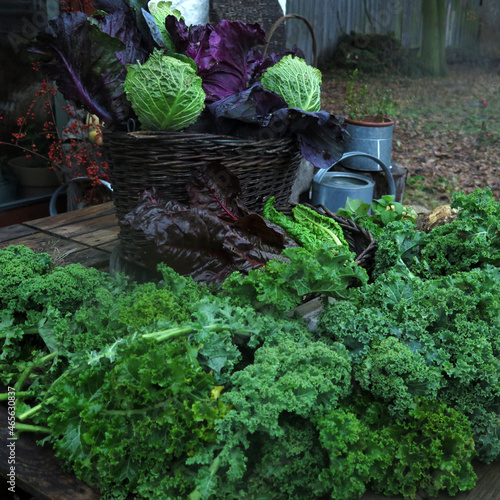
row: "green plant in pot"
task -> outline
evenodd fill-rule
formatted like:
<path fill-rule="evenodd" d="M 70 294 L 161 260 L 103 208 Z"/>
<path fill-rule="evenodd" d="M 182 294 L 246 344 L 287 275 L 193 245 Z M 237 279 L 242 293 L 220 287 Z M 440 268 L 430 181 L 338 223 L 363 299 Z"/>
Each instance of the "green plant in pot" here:
<path fill-rule="evenodd" d="M 358 81 L 359 72 L 355 70 L 350 76 L 346 91 L 346 108 L 345 127 L 346 131 L 345 138 L 344 153 L 358 151 L 370 154 L 380 159 L 386 166 L 390 167 L 392 147 L 392 140 L 395 121 L 394 117 L 396 108 L 390 89 L 372 91 L 368 85 L 360 85 Z M 381 170 L 380 166 L 369 158 L 350 158 L 343 160 L 342 164 L 353 170 L 372 171 Z"/>

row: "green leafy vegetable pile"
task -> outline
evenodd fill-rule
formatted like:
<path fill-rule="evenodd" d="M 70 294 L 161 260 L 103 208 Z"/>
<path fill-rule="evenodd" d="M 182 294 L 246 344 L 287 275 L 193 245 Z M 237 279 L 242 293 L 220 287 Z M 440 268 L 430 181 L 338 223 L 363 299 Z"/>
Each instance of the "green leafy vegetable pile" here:
<path fill-rule="evenodd" d="M 354 214 L 359 223 L 375 225 L 379 244 L 373 275 L 363 278 L 345 258 L 346 246 L 321 241 L 316 248 L 292 247 L 284 251 L 287 261 L 271 261 L 247 281 L 236 274 L 227 279 L 224 291 L 211 289 L 160 264 L 161 281 L 141 284 L 79 266 L 54 267 L 49 256 L 17 246 L 0 249 L 0 337 L 4 343 L 0 359 L 0 380 L 16 390 L 17 431 L 36 431 L 42 445 L 50 446 L 71 471 L 101 492 L 103 499 L 262 499 L 310 498 L 344 500 L 359 498 L 366 490 L 413 499 L 423 493 L 433 496 L 446 492 L 452 495 L 475 487 L 474 459 L 489 463 L 500 459 L 500 267 L 497 259 L 500 206 L 488 190 L 453 197 L 458 213 L 454 222 L 421 234 L 398 206 L 372 214 Z M 310 330 L 302 317 L 289 314 L 302 290 L 312 290 L 316 279 L 318 292 L 336 296 L 323 309 L 316 330 Z M 330 270 L 317 271 L 319 261 L 328 270 L 331 262 L 342 258 L 345 277 L 327 277 Z M 344 281 L 359 278 L 361 286 L 349 288 Z M 310 212 L 298 210 L 309 221 Z"/>
<path fill-rule="evenodd" d="M 380 230 L 372 283 L 354 291 L 350 301 L 331 304 L 320 320 L 319 327 L 321 334 L 345 345 L 349 350 L 353 364 L 354 379 L 360 388 L 385 403 L 392 414 L 401 418 L 413 407 L 415 396 L 438 400 L 467 416 L 472 426 L 479 458 L 487 463 L 500 458 L 500 345 L 498 336 L 500 312 L 500 274 L 498 252 L 500 245 L 500 202 L 495 201 L 490 190 L 478 190 L 470 195 L 458 194 L 453 197 L 452 207 L 458 210 L 455 220 L 425 233 L 416 230 L 414 222 L 400 220 L 390 222 Z"/>

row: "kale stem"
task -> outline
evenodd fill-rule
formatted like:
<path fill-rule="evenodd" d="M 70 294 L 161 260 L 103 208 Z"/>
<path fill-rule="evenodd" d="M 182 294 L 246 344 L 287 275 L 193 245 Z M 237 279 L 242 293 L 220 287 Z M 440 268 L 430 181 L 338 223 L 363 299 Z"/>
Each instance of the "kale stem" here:
<path fill-rule="evenodd" d="M 21 390 L 24 384 L 33 370 L 38 367 L 43 365 L 47 361 L 52 359 L 58 355 L 58 351 L 55 351 L 45 356 L 44 356 L 30 364 L 25 368 L 18 380 L 14 386 L 16 392 Z"/>
<path fill-rule="evenodd" d="M 159 342 L 162 341 L 182 336 L 190 333 L 195 331 L 195 328 L 192 326 L 187 326 L 183 327 L 177 327 L 142 335 L 143 338 L 153 338 Z M 204 328 L 210 331 L 218 331 L 224 328 L 221 324 L 212 324 Z"/>
<path fill-rule="evenodd" d="M 44 404 L 49 403 L 55 399 L 56 399 L 56 396 L 51 396 L 51 397 L 42 402 L 28 410 L 23 413 L 17 417 L 19 421 L 22 421 L 27 419 L 38 413 L 42 408 Z"/>
<path fill-rule="evenodd" d="M 17 392 L 5 393 L 0 393 L 0 401 L 5 401 L 8 399 L 9 395 L 10 397 L 15 396 L 15 398 L 27 396 L 31 395 L 33 394 L 29 391 L 15 391 Z"/>
<path fill-rule="evenodd" d="M 51 434 L 51 430 L 47 427 L 40 426 L 28 424 L 18 423 L 15 424 L 15 429 L 16 431 L 27 432 L 41 432 Z"/>
<path fill-rule="evenodd" d="M 39 330 L 38 331 L 38 327 L 28 327 L 30 328 L 23 329 L 23 335 L 25 335 L 38 334 Z M 6 333 L 2 333 L 0 334 L 0 338 L 6 338 L 11 334 L 8 332 Z"/>
<path fill-rule="evenodd" d="M 191 333 L 194 329 L 193 326 L 187 326 L 183 327 L 176 327 L 164 330 L 146 334 L 141 335 L 144 338 L 153 338 L 159 341 L 171 338 L 179 337 L 180 336 Z"/>

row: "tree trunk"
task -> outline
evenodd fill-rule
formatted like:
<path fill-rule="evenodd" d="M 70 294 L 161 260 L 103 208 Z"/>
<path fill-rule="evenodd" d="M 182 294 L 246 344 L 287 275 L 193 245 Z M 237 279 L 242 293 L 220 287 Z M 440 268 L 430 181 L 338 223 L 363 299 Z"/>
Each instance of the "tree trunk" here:
<path fill-rule="evenodd" d="M 440 67 L 440 75 L 445 76 L 447 75 L 446 50 L 446 0 L 437 0 L 438 6 L 439 33 L 439 46 L 438 44 Z"/>
<path fill-rule="evenodd" d="M 445 0 L 422 0 L 422 5 L 423 27 L 422 34 L 421 55 L 422 65 L 425 72 L 432 76 L 445 76 L 447 71 L 445 48 L 446 11 Z"/>

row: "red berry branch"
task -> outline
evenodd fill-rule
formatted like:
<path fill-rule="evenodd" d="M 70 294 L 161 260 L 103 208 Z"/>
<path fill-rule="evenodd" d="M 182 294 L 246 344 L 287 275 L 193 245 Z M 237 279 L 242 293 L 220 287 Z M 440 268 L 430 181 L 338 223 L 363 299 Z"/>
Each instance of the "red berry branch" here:
<path fill-rule="evenodd" d="M 85 188 L 81 201 L 87 204 L 93 204 L 101 202 L 105 191 L 99 188 L 101 180 L 109 180 L 109 167 L 103 156 L 101 149 L 102 141 L 102 127 L 97 118 L 90 118 L 87 113 L 76 111 L 69 105 L 61 107 L 69 117 L 68 124 L 61 129 L 61 134 L 56 124 L 54 108 L 54 98 L 58 90 L 44 79 L 29 105 L 25 114 L 17 119 L 18 130 L 12 133 L 11 142 L 0 141 L 0 145 L 15 147 L 23 151 L 27 157 L 35 156 L 44 159 L 50 168 L 60 172 L 63 178 L 68 179 L 75 177 L 87 177 L 92 180 Z M 43 111 L 47 116 L 37 131 L 36 108 L 43 102 Z"/>

